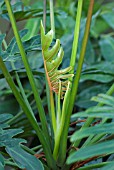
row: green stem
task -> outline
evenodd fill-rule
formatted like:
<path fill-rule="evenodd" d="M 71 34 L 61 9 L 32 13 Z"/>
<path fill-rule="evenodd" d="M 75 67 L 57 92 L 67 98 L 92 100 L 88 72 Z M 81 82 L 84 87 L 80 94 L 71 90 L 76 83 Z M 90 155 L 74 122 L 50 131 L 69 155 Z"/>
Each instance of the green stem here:
<path fill-rule="evenodd" d="M 78 46 L 78 42 L 79 36 L 80 26 L 81 18 L 82 10 L 83 0 L 79 0 L 78 3 L 77 13 L 75 27 L 74 33 L 74 37 L 72 49 L 71 58 L 70 63 L 70 67 L 71 65 L 73 69 L 72 69 L 70 73 L 73 74 L 74 73 L 74 69 L 75 65 L 77 52 Z"/>
<path fill-rule="evenodd" d="M 47 79 L 46 74 L 45 75 L 46 89 L 46 94 L 48 107 L 49 119 L 51 120 L 49 120 L 51 131 L 51 135 L 49 135 L 53 138 L 54 133 L 53 132 L 52 118 L 51 111 L 51 106 L 50 101 L 51 103 L 50 94 L 50 90 Z M 46 3 L 47 5 L 46 0 L 44 0 L 44 4 L 43 17 L 43 24 L 45 32 L 46 32 Z M 51 146 L 53 142 L 53 141 L 52 139 Z"/>
<path fill-rule="evenodd" d="M 10 125 L 21 116 L 23 115 L 23 111 L 21 111 L 11 119 L 6 122 Z"/>
<path fill-rule="evenodd" d="M 88 11 L 87 19 L 86 24 L 84 35 L 82 43 L 82 47 L 79 59 L 77 70 L 76 74 L 74 78 L 74 82 L 72 88 L 71 95 L 69 95 L 68 99 L 71 99 L 69 105 L 68 110 L 66 115 L 66 119 L 64 128 L 63 132 L 65 133 L 62 133 L 62 137 L 60 147 L 61 145 L 60 151 L 61 149 L 60 154 L 60 156 L 59 161 L 61 165 L 64 161 L 66 152 L 67 138 L 68 131 L 70 119 L 75 101 L 76 95 L 77 95 L 77 91 L 79 83 L 80 75 L 81 75 L 81 71 L 84 59 L 87 43 L 89 35 L 91 21 L 93 8 L 94 4 L 94 0 L 91 0 L 90 3 Z"/>
<path fill-rule="evenodd" d="M 54 16 L 54 10 L 53 5 L 54 7 L 53 2 L 53 0 L 50 0 L 50 17 L 51 29 L 53 30 L 54 36 L 55 38 L 55 29 Z"/>
<path fill-rule="evenodd" d="M 55 136 L 56 132 L 56 122 L 55 109 L 54 104 L 53 91 L 50 90 L 50 97 L 51 111 L 52 123 L 54 134 Z"/>
<path fill-rule="evenodd" d="M 55 106 L 54 103 L 53 92 L 50 91 L 51 96 L 50 94 L 50 99 L 51 103 L 50 101 L 51 107 L 51 112 L 52 116 L 51 114 L 52 118 L 52 124 L 54 131 L 54 138 L 56 135 L 57 127 L 58 123 L 57 125 L 55 110 L 57 114 L 57 106 L 56 108 L 57 104 L 57 98 L 58 98 L 55 94 Z M 54 5 L 53 0 L 50 0 L 50 18 L 51 30 L 53 30 L 53 36 L 55 39 L 55 28 L 54 13 Z M 56 139 L 54 139 L 55 141 L 56 144 Z"/>
<path fill-rule="evenodd" d="M 33 155 L 36 153 L 31 149 L 30 149 L 26 146 L 21 144 L 21 146 L 24 150 Z"/>
<path fill-rule="evenodd" d="M 67 101 L 69 100 L 67 100 L 70 93 L 70 92 L 69 88 L 70 84 L 69 82 L 66 93 L 65 93 L 62 109 L 62 113 L 60 123 L 58 125 L 55 137 L 55 143 L 53 155 L 55 160 L 57 160 L 58 155 L 58 151 L 60 143 L 61 136 L 63 131 L 64 126 L 66 122 L 65 123 L 66 119 L 66 115 L 68 107 L 69 102 Z"/>
<path fill-rule="evenodd" d="M 47 123 L 44 110 L 42 104 L 42 100 L 41 102 L 40 96 L 37 89 L 33 75 L 29 64 L 27 58 L 26 54 L 24 50 L 22 42 L 20 38 L 16 23 L 14 16 L 9 0 L 5 0 L 6 5 L 10 19 L 14 33 L 16 40 L 20 51 L 20 55 L 21 54 L 24 65 L 27 72 L 28 77 L 32 88 L 33 92 L 36 102 L 37 107 L 39 112 L 40 117 L 43 131 L 44 131 L 47 142 L 50 144 L 49 134 L 48 130 Z"/>
<path fill-rule="evenodd" d="M 27 98 L 22 85 L 19 77 L 16 71 L 15 72 L 15 77 L 18 85 L 21 93 L 25 102 L 27 106 L 30 110 L 32 113 L 33 114 L 34 114 L 30 105 Z M 14 64 L 15 63 L 11 62 L 11 65 L 14 71 L 16 69 Z"/>
<path fill-rule="evenodd" d="M 90 28 L 91 21 L 93 8 L 94 4 L 94 0 L 91 0 L 90 3 L 88 11 L 87 19 L 86 24 L 84 35 L 82 43 L 82 46 L 80 55 L 78 64 L 76 74 L 74 78 L 74 80 L 72 88 L 71 96 L 71 100 L 68 112 L 71 114 L 72 112 L 76 97 L 79 83 L 80 78 L 81 74 L 82 66 L 83 66 L 84 58 L 86 50 L 88 40 Z"/>
<path fill-rule="evenodd" d="M 56 107 L 57 115 L 57 130 L 58 128 L 60 123 L 61 117 L 61 100 L 60 102 L 61 96 L 61 80 L 59 83 L 59 90 L 57 98 L 57 109 Z"/>
<path fill-rule="evenodd" d="M 53 129 L 54 125 L 52 125 L 56 123 L 53 123 L 57 121 L 55 121 L 55 116 L 54 117 L 53 119 L 53 116 L 51 115 L 55 115 L 55 111 L 54 113 L 52 110 L 50 109 L 52 109 L 51 102 L 50 90 L 47 79 L 46 75 L 45 74 L 46 88 L 46 94 L 48 107 L 49 121 L 51 131 L 50 129 L 50 135 L 52 139 L 51 142 L 51 147 L 53 151 L 54 136 L 54 130 Z M 54 119 L 54 121 L 54 122 L 52 121 Z"/>
<path fill-rule="evenodd" d="M 59 83 L 59 92 L 57 98 L 57 104 L 56 102 L 57 106 L 56 110 L 57 116 L 56 114 L 57 118 L 57 125 L 55 137 L 54 149 L 53 154 L 54 159 L 56 160 L 57 158 L 58 151 L 60 139 L 61 131 L 60 133 L 61 129 L 60 126 L 61 128 L 61 121 L 60 123 L 61 119 L 61 109 L 60 104 L 61 90 L 61 80 Z"/>
<path fill-rule="evenodd" d="M 41 149 L 42 147 L 42 145 L 38 145 L 38 146 L 33 147 L 31 150 L 35 151 Z"/>
<path fill-rule="evenodd" d="M 3 39 L 3 43 L 4 49 L 7 49 L 7 44 L 5 40 L 6 39 Z M 1 30 L 0 33 L 1 34 L 2 34 Z"/>
<path fill-rule="evenodd" d="M 46 0 L 44 0 L 43 13 L 43 22 L 44 30 L 46 30 Z"/>
<path fill-rule="evenodd" d="M 50 110 L 50 92 L 48 91 L 50 91 L 48 83 L 46 76 L 46 74 L 45 74 L 46 88 L 46 94 L 47 98 L 48 108 L 49 116 L 51 111 Z M 44 30 L 46 33 L 46 3 L 47 5 L 46 0 L 44 0 L 44 4 L 43 13 L 43 22 Z"/>

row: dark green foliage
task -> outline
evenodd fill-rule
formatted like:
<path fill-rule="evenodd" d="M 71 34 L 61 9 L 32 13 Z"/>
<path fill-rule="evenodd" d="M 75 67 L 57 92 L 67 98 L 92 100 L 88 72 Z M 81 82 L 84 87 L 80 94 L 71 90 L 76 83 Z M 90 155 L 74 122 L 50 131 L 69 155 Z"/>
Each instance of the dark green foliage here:
<path fill-rule="evenodd" d="M 21 169 L 26 168 L 27 170 L 31 169 L 32 170 L 36 170 L 36 169 L 40 170 L 44 170 L 43 166 L 39 160 L 30 154 L 26 152 L 21 148 L 20 148 L 19 144 L 17 147 L 16 145 L 13 147 L 6 147 L 6 150 L 9 155 L 10 155 L 20 168 L 23 168 Z"/>
<path fill-rule="evenodd" d="M 22 168 L 26 168 L 27 170 L 31 169 L 36 170 L 36 169 L 43 170 L 43 167 L 40 161 L 33 156 L 28 153 L 22 149 L 20 144 L 22 143 L 26 143 L 27 142 L 23 139 L 18 138 L 14 138 L 14 136 L 23 132 L 23 130 L 19 129 L 8 129 L 10 128 L 8 124 L 7 123 L 8 120 L 12 118 L 12 115 L 10 114 L 1 114 L 0 117 L 0 147 L 5 147 L 6 152 L 11 156 L 18 167 Z M 5 159 L 5 157 L 4 159 L 0 153 L 0 166 L 1 170 L 2 170 L 5 165 L 4 161 Z"/>

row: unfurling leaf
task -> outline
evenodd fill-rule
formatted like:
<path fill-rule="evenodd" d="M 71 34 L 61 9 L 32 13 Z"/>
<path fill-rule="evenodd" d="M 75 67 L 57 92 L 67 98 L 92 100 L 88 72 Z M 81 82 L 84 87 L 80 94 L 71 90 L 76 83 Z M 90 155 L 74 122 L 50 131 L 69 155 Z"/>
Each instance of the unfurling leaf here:
<path fill-rule="evenodd" d="M 58 39 L 57 38 L 56 42 L 52 48 L 50 48 L 53 38 L 54 35 L 52 30 L 50 30 L 46 35 L 44 29 L 42 22 L 41 23 L 41 37 L 42 53 L 44 62 L 44 66 L 48 83 L 49 85 L 50 90 L 53 91 L 58 94 L 59 90 L 59 83 L 61 80 L 61 97 L 62 99 L 67 89 L 68 83 L 69 82 L 68 79 L 69 77 L 73 77 L 73 74 L 68 74 L 72 69 L 72 67 L 71 66 L 67 68 L 60 70 L 58 70 L 58 68 L 60 65 L 62 61 L 64 53 L 63 49 L 60 45 L 60 40 Z"/>

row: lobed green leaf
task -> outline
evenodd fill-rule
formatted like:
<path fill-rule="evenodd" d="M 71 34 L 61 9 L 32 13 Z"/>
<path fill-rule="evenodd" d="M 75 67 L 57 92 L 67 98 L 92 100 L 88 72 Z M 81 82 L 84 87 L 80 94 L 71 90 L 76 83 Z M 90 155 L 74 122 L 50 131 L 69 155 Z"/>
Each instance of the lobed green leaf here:
<path fill-rule="evenodd" d="M 104 134 L 104 135 L 107 134 L 114 134 L 114 123 L 108 123 L 110 124 L 107 123 L 105 124 L 100 124 L 92 127 L 84 128 L 75 132 L 72 136 L 71 139 L 72 142 L 78 140 L 78 139 L 82 139 L 91 135 Z"/>
<path fill-rule="evenodd" d="M 85 160 L 89 158 L 98 156 L 103 155 L 108 155 L 114 153 L 114 140 L 109 140 L 111 141 L 108 141 L 92 145 L 93 146 L 88 146 L 84 148 L 82 148 L 77 151 L 76 151 L 71 154 L 70 155 L 67 160 L 67 163 L 70 164 L 76 162 Z"/>
<path fill-rule="evenodd" d="M 26 170 L 44 170 L 42 163 L 38 160 L 35 156 L 31 155 L 25 151 L 19 146 L 15 146 L 13 147 L 6 147 L 6 150 L 7 152 L 13 159 L 20 168 L 26 168 Z"/>

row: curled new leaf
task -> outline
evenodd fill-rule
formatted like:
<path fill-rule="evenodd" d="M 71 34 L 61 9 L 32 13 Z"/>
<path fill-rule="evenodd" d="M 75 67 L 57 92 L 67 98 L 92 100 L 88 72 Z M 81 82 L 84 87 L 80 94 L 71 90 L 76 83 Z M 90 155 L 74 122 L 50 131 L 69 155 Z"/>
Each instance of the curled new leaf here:
<path fill-rule="evenodd" d="M 63 48 L 60 45 L 60 40 L 58 39 L 57 38 L 56 42 L 52 48 L 50 47 L 53 39 L 53 35 L 54 35 L 52 30 L 50 30 L 46 35 L 44 29 L 42 22 L 41 23 L 41 36 L 42 52 L 43 56 L 44 64 L 46 75 L 50 90 L 51 90 L 58 94 L 59 90 L 59 83 L 61 80 L 61 97 L 62 99 L 67 89 L 68 83 L 68 79 L 69 77 L 73 77 L 73 74 L 68 74 L 70 70 L 71 72 L 72 67 L 71 66 L 61 70 L 58 70 L 58 68 L 60 65 L 62 61 L 64 54 Z"/>

